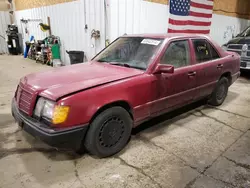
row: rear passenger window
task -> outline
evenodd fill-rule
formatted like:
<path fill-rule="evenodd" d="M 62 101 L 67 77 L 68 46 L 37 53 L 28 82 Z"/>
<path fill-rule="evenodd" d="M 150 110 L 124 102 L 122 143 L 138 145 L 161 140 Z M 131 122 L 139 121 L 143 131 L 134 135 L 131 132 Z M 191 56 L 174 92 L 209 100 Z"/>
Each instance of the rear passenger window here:
<path fill-rule="evenodd" d="M 216 51 L 206 40 L 203 39 L 199 40 L 201 39 L 197 40 L 193 40 L 194 50 L 195 50 L 196 58 L 197 62 L 200 63 L 216 59 L 220 58 L 219 57 L 218 53 Z"/>

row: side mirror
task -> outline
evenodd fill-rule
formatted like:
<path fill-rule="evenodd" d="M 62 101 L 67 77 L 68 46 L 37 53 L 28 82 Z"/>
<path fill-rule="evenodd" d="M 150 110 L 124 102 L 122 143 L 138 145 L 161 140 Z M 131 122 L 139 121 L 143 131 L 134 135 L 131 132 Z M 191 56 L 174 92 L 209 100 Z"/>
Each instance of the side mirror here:
<path fill-rule="evenodd" d="M 161 64 L 157 65 L 156 70 L 155 68 L 154 74 L 158 74 L 165 73 L 173 74 L 174 72 L 174 66 L 170 65 L 166 65 Z"/>

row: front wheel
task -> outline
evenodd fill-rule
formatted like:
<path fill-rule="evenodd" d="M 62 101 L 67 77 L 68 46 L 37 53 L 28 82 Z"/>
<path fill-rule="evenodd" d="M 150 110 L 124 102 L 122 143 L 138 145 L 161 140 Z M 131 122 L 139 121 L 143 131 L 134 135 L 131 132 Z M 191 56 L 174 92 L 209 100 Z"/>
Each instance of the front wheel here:
<path fill-rule="evenodd" d="M 229 82 L 227 78 L 226 77 L 222 77 L 217 84 L 215 89 L 212 94 L 210 100 L 209 99 L 208 103 L 214 106 L 218 106 L 222 104 L 224 101 L 226 97 L 228 92 Z"/>
<path fill-rule="evenodd" d="M 121 107 L 112 107 L 102 112 L 95 118 L 91 124 L 86 136 L 84 143 L 84 145 L 88 152 L 99 157 L 107 157 L 113 155 L 117 153 L 123 149 L 127 143 L 130 137 L 132 128 L 132 120 L 129 113 L 125 109 Z"/>

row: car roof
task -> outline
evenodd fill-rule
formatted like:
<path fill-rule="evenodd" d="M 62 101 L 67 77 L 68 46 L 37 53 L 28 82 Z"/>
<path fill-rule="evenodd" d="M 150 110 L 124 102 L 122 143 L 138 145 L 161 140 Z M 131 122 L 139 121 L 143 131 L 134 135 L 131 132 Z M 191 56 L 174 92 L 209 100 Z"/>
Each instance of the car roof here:
<path fill-rule="evenodd" d="M 166 39 L 179 38 L 210 38 L 206 35 L 198 34 L 185 34 L 169 33 L 164 33 L 160 34 L 135 34 L 129 35 L 125 34 L 121 37 L 139 37 L 156 38 Z"/>

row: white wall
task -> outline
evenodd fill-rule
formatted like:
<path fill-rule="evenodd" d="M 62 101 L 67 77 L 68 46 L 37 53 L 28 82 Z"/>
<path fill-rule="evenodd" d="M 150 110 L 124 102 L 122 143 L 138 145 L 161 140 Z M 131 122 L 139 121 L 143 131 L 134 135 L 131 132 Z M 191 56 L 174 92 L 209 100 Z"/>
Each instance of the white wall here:
<path fill-rule="evenodd" d="M 111 16 L 110 20 L 112 24 L 111 25 L 111 40 L 113 40 L 119 36 L 125 33 L 129 34 L 132 33 L 167 33 L 169 14 L 169 6 L 161 4 L 153 3 L 141 0 L 110 0 L 110 6 L 111 4 L 110 12 Z M 235 35 L 242 31 L 245 27 L 250 25 L 250 21 L 248 20 L 231 17 L 213 14 L 211 29 L 210 33 L 211 37 L 221 45 L 225 43 L 232 38 L 232 33 Z"/>
<path fill-rule="evenodd" d="M 169 14 L 168 15 L 169 10 L 167 5 L 157 4 L 159 3 L 153 3 L 141 0 L 110 0 L 110 14 L 111 30 L 110 35 L 111 41 L 121 35 L 125 33 L 129 34 L 138 33 L 161 33 L 167 31 Z"/>
<path fill-rule="evenodd" d="M 6 42 L 4 38 L 6 37 L 7 24 L 8 26 L 10 23 L 10 17 L 8 12 L 6 11 L 0 11 L 0 54 L 3 53 L 8 53 L 7 43 Z"/>
<path fill-rule="evenodd" d="M 231 39 L 233 35 L 235 36 L 240 33 L 240 31 L 244 30 L 247 26 L 250 26 L 250 20 L 243 19 L 232 17 L 214 14 L 213 13 L 212 23 L 211 27 L 210 34 L 215 41 L 217 41 L 217 43 L 221 45 L 226 43 Z"/>
<path fill-rule="evenodd" d="M 68 54 L 65 53 L 66 50 L 81 50 L 86 52 L 87 59 L 89 59 L 95 54 L 103 48 L 105 44 L 104 35 L 104 4 L 103 0 L 86 0 L 86 20 L 88 27 L 87 31 L 84 28 L 84 0 L 76 1 L 49 6 L 18 11 L 16 11 L 16 23 L 21 31 L 21 26 L 20 19 L 42 19 L 43 23 L 47 23 L 47 18 L 49 15 L 51 22 L 51 26 L 52 34 L 60 37 L 61 41 L 61 59 L 65 64 L 69 64 Z M 48 32 L 42 32 L 38 26 L 39 22 L 29 22 L 27 26 L 29 33 L 28 35 L 24 33 L 24 41 L 29 40 L 30 36 L 34 35 L 36 39 L 43 39 L 48 36 Z M 91 33 L 92 29 L 96 29 L 101 31 L 101 38 L 97 40 L 91 39 Z M 24 31 L 24 24 L 23 29 Z"/>

